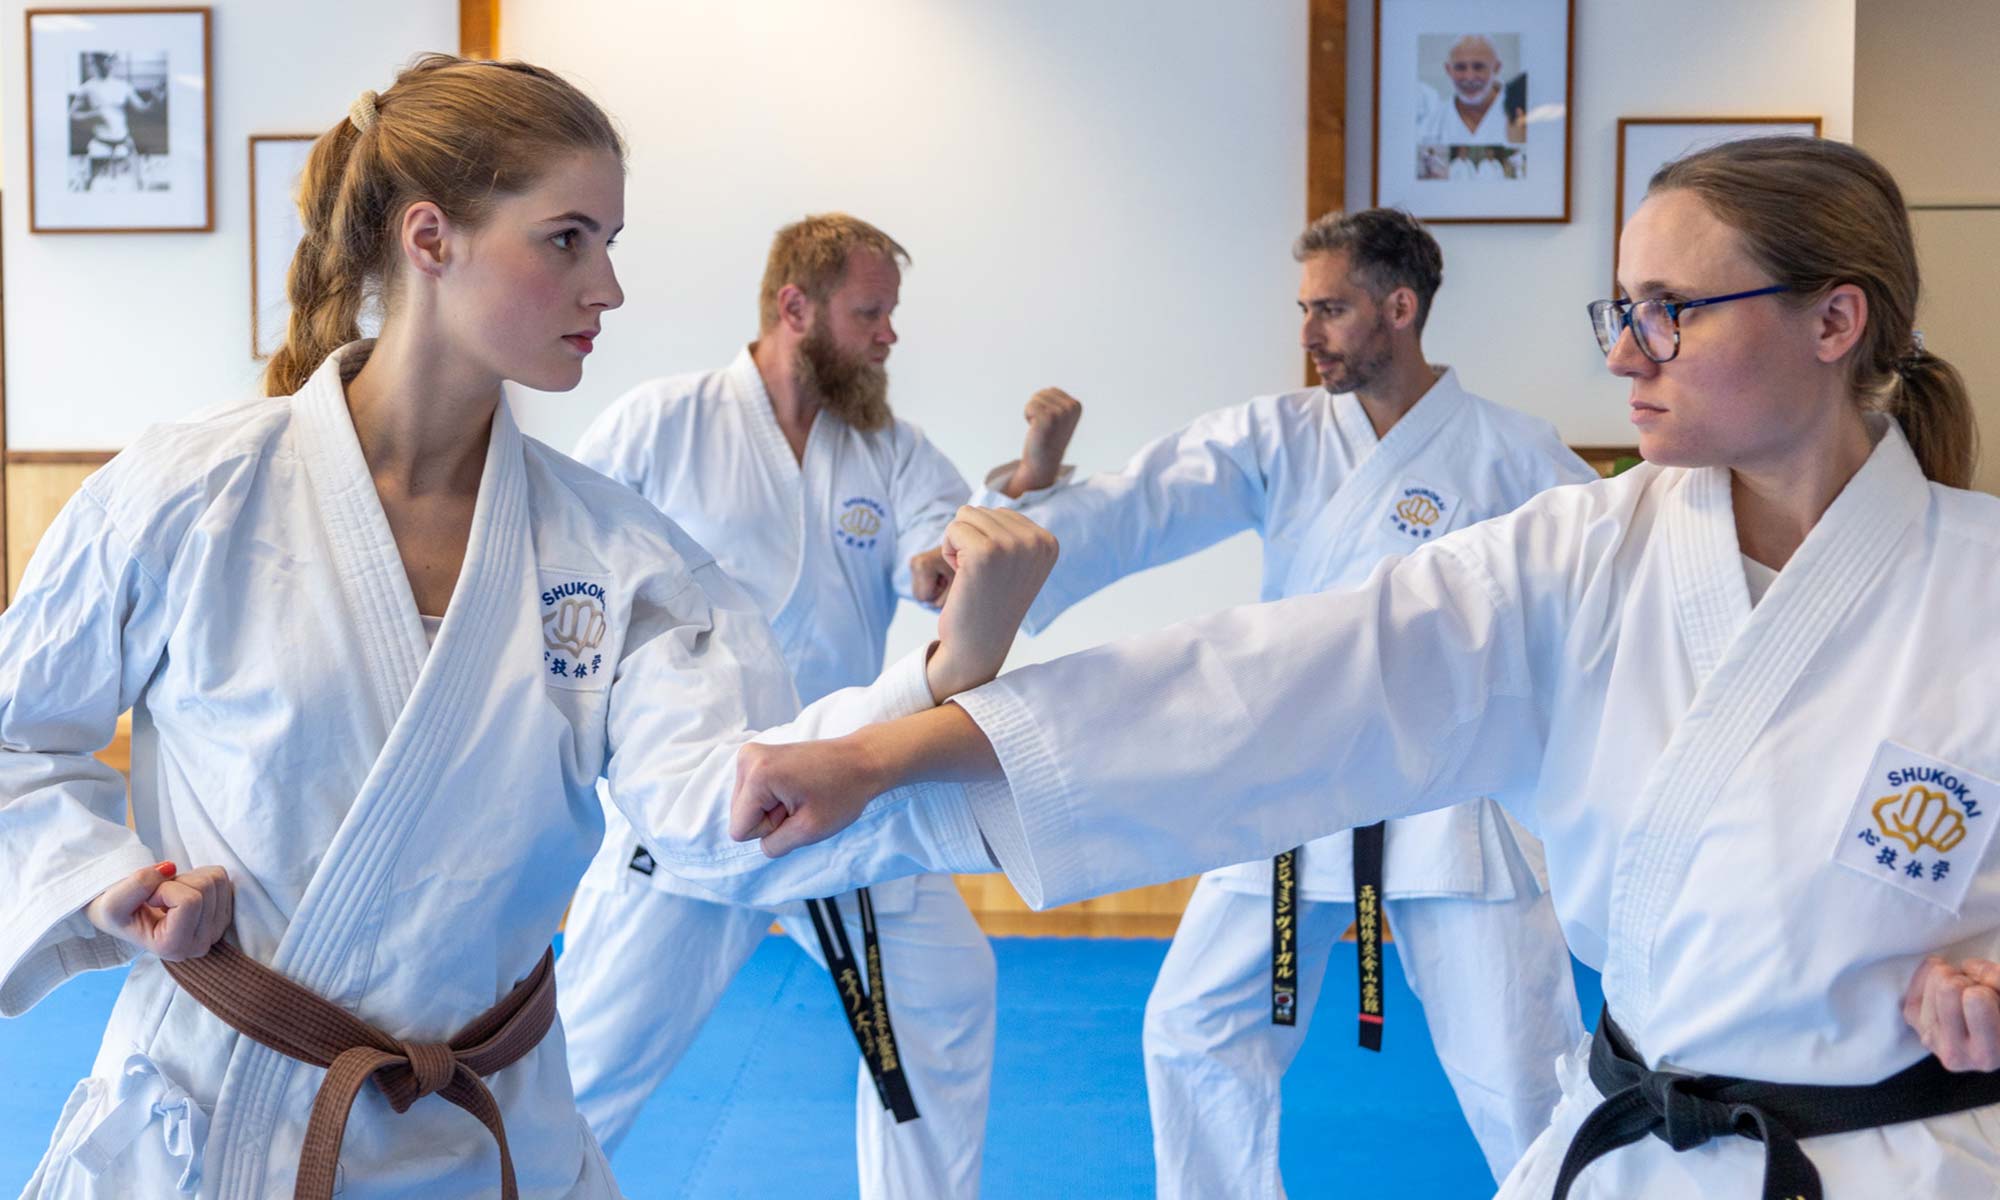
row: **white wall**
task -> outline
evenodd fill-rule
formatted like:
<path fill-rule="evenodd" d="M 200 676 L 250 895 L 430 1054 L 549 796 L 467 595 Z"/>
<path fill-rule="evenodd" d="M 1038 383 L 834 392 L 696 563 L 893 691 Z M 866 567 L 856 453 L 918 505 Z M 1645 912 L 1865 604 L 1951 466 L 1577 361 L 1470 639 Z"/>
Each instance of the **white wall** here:
<path fill-rule="evenodd" d="M 806 212 L 844 208 L 879 224 L 911 249 L 892 367 L 892 400 L 970 474 L 1018 453 L 1022 405 L 1035 387 L 1060 383 L 1088 406 L 1072 457 L 1094 467 L 1122 461 L 1136 445 L 1211 408 L 1300 383 L 1290 242 L 1304 219 L 1305 0 L 1250 0 L 1224 5 L 1131 0 L 1024 0 L 992 5 L 923 0 L 773 0 L 726 5 L 615 0 L 508 0 L 502 12 L 503 51 L 567 71 L 616 114 L 631 141 L 626 231 L 615 252 L 628 303 L 610 317 L 579 391 L 521 400 L 528 430 L 565 446 L 608 401 L 644 377 L 722 365 L 756 332 L 755 294 L 771 232 Z M 1256 546 L 1246 539 L 1202 559 L 1121 584 L 1023 648 L 1036 657 L 1255 596 Z M 925 636 L 925 622 L 907 605 L 894 646 Z"/>
<path fill-rule="evenodd" d="M 1576 0 L 1570 222 L 1565 225 L 1442 225 L 1435 228 L 1445 256 L 1445 280 L 1426 331 L 1429 357 L 1458 365 L 1472 390 L 1551 419 L 1572 444 L 1628 444 L 1636 440 L 1626 418 L 1625 389 L 1607 373 L 1585 316 L 1585 304 L 1609 291 L 1614 217 L 1617 121 L 1620 116 L 1750 115 L 1761 116 L 1821 115 L 1825 136 L 1849 140 L 1854 126 L 1855 0 L 1676 0 L 1671 4 L 1607 0 Z M 1348 193 L 1350 206 L 1365 206 L 1370 195 L 1372 3 L 1354 0 L 1350 3 Z"/>
<path fill-rule="evenodd" d="M 28 234 L 25 112 L 11 102 L 25 92 L 24 3 L 9 0 L 0 7 L 0 70 L 10 119 L 0 126 L 0 173 L 10 184 L 4 202 L 7 442 L 11 450 L 120 448 L 147 425 L 238 396 L 254 386 L 262 367 L 250 355 L 247 139 L 252 133 L 311 132 L 331 127 L 363 88 L 383 89 L 399 67 L 419 51 L 457 48 L 457 3 L 444 0 L 211 0 L 215 232 L 203 234 Z"/>
<path fill-rule="evenodd" d="M 1043 383 L 1066 385 L 1087 403 L 1072 457 L 1089 469 L 1117 464 L 1137 445 L 1212 407 L 1299 384 L 1289 241 L 1303 221 L 1306 11 L 1302 0 L 1262 0 L 1224 5 L 1181 0 L 1026 0 L 987 6 L 929 0 L 771 1 L 729 6 L 606 0 L 582 8 L 555 0 L 510 0 L 502 7 L 505 50 L 570 72 L 619 116 L 632 144 L 627 233 L 619 251 L 628 307 L 610 319 L 585 385 L 571 396 L 523 399 L 528 428 L 564 445 L 616 394 L 645 376 L 721 364 L 754 332 L 754 290 L 770 231 L 805 211 L 844 207 L 882 225 L 912 249 L 893 367 L 894 399 L 970 474 L 1015 453 L 1021 401 Z M 1441 226 L 1448 270 L 1428 349 L 1490 395 L 1553 418 L 1573 443 L 1629 443 L 1620 390 L 1605 372 L 1582 313 L 1608 279 L 1618 115 L 1822 113 L 1832 137 L 1852 130 L 1854 0 L 1693 0 L 1673 6 L 1578 0 L 1572 216 L 1568 226 Z M 1241 537 L 1215 552 L 1114 586 L 1018 653 L 1032 659 L 1255 596 L 1255 542 Z M 1349 202 L 1368 201 L 1371 3 L 1354 0 L 1350 22 Z M 906 609 L 892 644 L 909 645 L 924 628 Z"/>

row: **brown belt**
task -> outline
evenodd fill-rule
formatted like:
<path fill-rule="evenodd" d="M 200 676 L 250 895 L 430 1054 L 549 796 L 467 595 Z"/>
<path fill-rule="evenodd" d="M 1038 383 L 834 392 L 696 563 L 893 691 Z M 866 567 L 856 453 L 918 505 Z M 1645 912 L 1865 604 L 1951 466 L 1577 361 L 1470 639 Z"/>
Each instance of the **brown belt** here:
<path fill-rule="evenodd" d="M 551 948 L 534 971 L 447 1043 L 410 1043 L 396 1039 L 240 952 L 227 942 L 218 941 L 202 958 L 162 964 L 178 984 L 212 1014 L 247 1037 L 286 1056 L 327 1069 L 314 1102 L 302 1146 L 294 1200 L 331 1200 L 346 1121 L 362 1083 L 372 1080 L 398 1114 L 432 1092 L 472 1114 L 488 1128 L 499 1148 L 504 1200 L 518 1200 L 517 1184 L 499 1106 L 482 1080 L 527 1055 L 550 1029 L 557 1011 Z"/>

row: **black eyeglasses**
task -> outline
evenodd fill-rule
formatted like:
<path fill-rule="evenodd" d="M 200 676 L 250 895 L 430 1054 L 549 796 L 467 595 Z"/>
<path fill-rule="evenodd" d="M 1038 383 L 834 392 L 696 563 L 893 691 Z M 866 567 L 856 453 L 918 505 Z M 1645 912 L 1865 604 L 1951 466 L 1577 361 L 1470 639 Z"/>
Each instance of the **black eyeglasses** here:
<path fill-rule="evenodd" d="M 1677 356 L 1680 345 L 1679 317 L 1685 310 L 1743 299 L 1791 291 L 1787 285 L 1773 285 L 1762 288 L 1719 296 L 1683 301 L 1612 299 L 1590 302 L 1588 309 L 1601 350 L 1608 357 L 1625 330 L 1631 329 L 1644 356 L 1656 364 L 1670 361 Z"/>

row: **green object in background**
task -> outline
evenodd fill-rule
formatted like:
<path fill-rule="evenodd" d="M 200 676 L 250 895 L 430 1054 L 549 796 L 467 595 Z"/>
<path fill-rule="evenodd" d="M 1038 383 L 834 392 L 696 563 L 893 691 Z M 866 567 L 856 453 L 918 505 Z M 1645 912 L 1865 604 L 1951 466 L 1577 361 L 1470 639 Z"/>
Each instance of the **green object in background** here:
<path fill-rule="evenodd" d="M 1614 459 L 1610 476 L 1614 477 L 1640 464 L 1643 460 L 1637 456 L 1629 455 L 1624 455 Z"/>

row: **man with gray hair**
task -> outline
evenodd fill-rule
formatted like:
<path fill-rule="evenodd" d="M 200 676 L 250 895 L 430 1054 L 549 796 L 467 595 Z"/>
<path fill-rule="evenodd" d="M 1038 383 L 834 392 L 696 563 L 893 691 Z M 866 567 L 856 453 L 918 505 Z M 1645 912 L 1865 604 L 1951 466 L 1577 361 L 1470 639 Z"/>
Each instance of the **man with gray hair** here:
<path fill-rule="evenodd" d="M 1358 1032 L 1363 1047 L 1378 1049 L 1383 1029 L 1381 922 L 1386 913 L 1406 978 L 1422 1002 L 1438 1054 L 1496 1181 L 1543 1128 L 1560 1094 L 1553 1063 L 1583 1035 L 1566 945 L 1550 902 L 1540 845 L 1490 798 L 1468 797 L 1461 805 L 1322 839 L 1278 858 L 1209 872 L 1194 891 L 1146 1010 L 1144 1046 L 1160 1196 L 1282 1196 L 1277 1157 L 1281 1080 L 1310 1024 L 1333 943 L 1356 921 L 1361 959 Z M 1030 400 L 1022 459 L 994 471 L 979 502 L 1016 505 L 1060 538 L 1063 553 L 1023 625 L 1037 633 L 1069 606 L 1123 576 L 1191 554 L 1247 528 L 1264 538 L 1263 600 L 1357 585 L 1378 563 L 1467 524 L 1504 514 L 1547 487 L 1596 478 L 1547 423 L 1467 393 L 1454 369 L 1428 364 L 1419 340 L 1443 271 L 1437 241 L 1407 212 L 1373 209 L 1321 217 L 1299 237 L 1301 338 L 1324 386 L 1272 395 L 1211 413 L 1140 450 L 1122 471 L 1069 482 L 1060 463 L 1081 411 L 1074 398 L 1050 389 Z"/>

